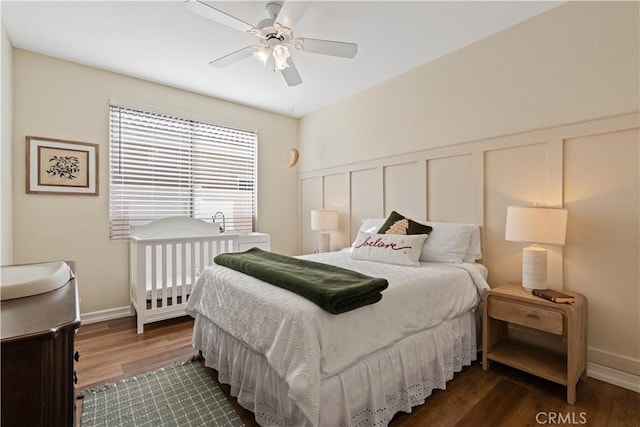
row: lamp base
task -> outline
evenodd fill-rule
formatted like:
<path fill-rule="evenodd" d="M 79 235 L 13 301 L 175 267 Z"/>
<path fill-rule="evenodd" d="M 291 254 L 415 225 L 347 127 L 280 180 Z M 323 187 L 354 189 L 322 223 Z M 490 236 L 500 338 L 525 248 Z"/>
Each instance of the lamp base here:
<path fill-rule="evenodd" d="M 529 291 L 536 289 L 547 289 L 547 250 L 536 244 L 533 244 L 523 249 L 523 263 L 522 284 L 523 288 Z"/>
<path fill-rule="evenodd" d="M 329 252 L 330 250 L 330 233 L 328 232 L 321 232 L 319 233 L 318 244 L 318 252 L 322 253 L 323 252 Z"/>

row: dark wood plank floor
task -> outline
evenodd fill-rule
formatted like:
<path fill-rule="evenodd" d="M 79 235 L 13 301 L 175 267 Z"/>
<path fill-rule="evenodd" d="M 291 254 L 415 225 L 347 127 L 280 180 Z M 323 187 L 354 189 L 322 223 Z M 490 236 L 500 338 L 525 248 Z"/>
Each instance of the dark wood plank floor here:
<path fill-rule="evenodd" d="M 393 427 L 502 426 L 569 425 L 606 426 L 617 427 L 640 427 L 640 394 L 592 378 L 578 385 L 576 406 L 566 404 L 566 388 L 561 386 L 495 363 L 487 373 L 476 361 L 472 366 L 466 368 L 448 383 L 446 391 L 437 390 L 421 405 L 413 409 L 413 413 L 399 413 L 389 424 Z M 184 361 L 196 354 L 190 343 L 193 324 L 193 320 L 187 317 L 146 325 L 144 334 L 137 335 L 135 317 L 121 319 L 81 326 L 76 337 L 76 346 L 81 356 L 76 366 L 79 390 L 111 382 L 162 367 L 171 363 Z M 252 413 L 239 406 L 226 385 L 220 385 L 247 426 L 257 426 Z M 217 381 L 216 372 L 211 369 L 212 380 Z"/>

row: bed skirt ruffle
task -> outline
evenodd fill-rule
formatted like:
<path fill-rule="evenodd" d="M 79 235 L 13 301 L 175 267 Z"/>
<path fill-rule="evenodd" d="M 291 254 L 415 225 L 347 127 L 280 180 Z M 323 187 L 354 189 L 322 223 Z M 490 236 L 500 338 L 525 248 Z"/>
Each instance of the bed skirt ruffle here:
<path fill-rule="evenodd" d="M 323 379 L 321 387 L 319 426 L 386 426 L 398 411 L 411 412 L 412 407 L 423 403 L 434 389 L 445 389 L 447 381 L 453 378 L 454 373 L 471 364 L 477 358 L 476 329 L 476 314 L 474 310 L 427 330 L 405 338 L 358 361 L 340 373 Z M 288 386 L 268 364 L 266 358 L 224 331 L 203 315 L 198 314 L 195 320 L 193 346 L 202 352 L 206 366 L 217 369 L 220 382 L 230 385 L 232 395 L 237 397 L 239 404 L 254 413 L 257 422 L 262 426 L 313 426 L 288 395 Z"/>

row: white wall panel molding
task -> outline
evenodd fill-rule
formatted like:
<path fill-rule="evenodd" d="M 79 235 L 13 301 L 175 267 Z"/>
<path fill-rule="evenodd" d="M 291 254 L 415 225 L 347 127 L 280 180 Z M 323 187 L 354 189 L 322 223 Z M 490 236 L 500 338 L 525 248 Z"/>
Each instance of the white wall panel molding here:
<path fill-rule="evenodd" d="M 580 292 L 587 296 L 589 304 L 589 361 L 640 375 L 640 313 L 637 308 L 640 297 L 640 273 L 637 268 L 640 257 L 640 159 L 640 131 L 635 128 L 564 138 L 564 204 L 569 212 L 567 231 L 567 242 L 564 248 L 563 259 L 565 285 L 567 289 Z"/>
<path fill-rule="evenodd" d="M 413 218 L 419 218 L 423 211 L 420 202 L 424 193 L 424 181 L 420 182 L 420 165 L 421 161 L 410 161 L 412 162 L 388 165 L 383 167 L 383 175 L 384 183 L 383 192 L 384 216 L 389 215 L 393 210 L 397 210 Z"/>
<path fill-rule="evenodd" d="M 300 225 L 300 247 L 301 253 L 311 253 L 317 250 L 318 237 L 316 232 L 311 230 L 310 213 L 311 209 L 321 209 L 324 203 L 323 198 L 323 176 L 314 176 L 299 180 L 299 184 L 300 198 L 300 218 L 298 222 Z"/>
<path fill-rule="evenodd" d="M 473 213 L 473 222 L 477 224 L 484 224 L 484 190 L 485 182 L 484 153 L 480 151 L 476 151 L 472 153 L 473 159 L 473 167 L 472 176 L 474 177 L 473 184 L 473 199 L 472 203 L 473 207 L 472 209 Z"/>
<path fill-rule="evenodd" d="M 427 162 L 427 214 L 419 218 L 427 218 L 434 221 L 445 221 L 470 223 L 474 221 L 473 208 L 474 210 L 473 181 L 474 176 L 473 153 L 464 154 L 445 157 L 430 158 Z"/>
<path fill-rule="evenodd" d="M 350 201 L 351 217 L 349 220 L 351 241 L 353 241 L 356 235 L 362 221 L 367 218 L 380 218 L 384 216 L 383 195 L 384 182 L 382 168 L 375 168 L 353 170 L 349 173 L 350 185 Z"/>
<path fill-rule="evenodd" d="M 428 191 L 428 163 L 425 159 L 417 161 L 418 169 L 418 178 L 417 182 L 418 188 L 417 187 L 418 197 L 418 204 L 420 208 L 419 214 L 417 216 L 420 218 L 427 218 L 429 206 L 428 205 L 428 200 L 429 196 Z"/>
<path fill-rule="evenodd" d="M 557 138 L 550 139 L 547 143 L 547 204 L 552 207 L 563 207 L 563 168 L 564 158 L 563 154 L 564 150 L 564 139 L 555 137 Z"/>
<path fill-rule="evenodd" d="M 331 232 L 330 242 L 331 250 L 339 250 L 350 245 L 349 223 L 350 211 L 350 188 L 346 173 L 338 173 L 323 176 L 323 209 L 334 209 L 338 211 L 339 215 L 339 229 Z"/>
<path fill-rule="evenodd" d="M 544 196 L 521 201 L 531 203 L 538 203 L 559 207 L 563 205 L 563 147 L 566 139 L 612 132 L 639 127 L 640 117 L 638 113 L 623 115 L 516 134 L 505 135 L 410 153 L 351 163 L 320 170 L 299 172 L 301 211 L 303 218 L 308 208 L 302 183 L 307 179 L 316 178 L 322 181 L 323 177 L 342 174 L 350 202 L 349 204 L 346 235 L 353 236 L 359 225 L 362 215 L 369 212 L 381 217 L 394 208 L 385 204 L 385 200 L 389 200 L 385 180 L 385 170 L 401 165 L 418 163 L 416 189 L 419 205 L 418 213 L 423 213 L 426 218 L 430 212 L 429 201 L 429 185 L 440 185 L 429 182 L 429 161 L 462 156 L 471 156 L 471 168 L 472 188 L 468 195 L 471 212 L 470 221 L 482 225 L 486 223 L 487 210 L 492 208 L 486 206 L 486 154 L 494 151 L 543 144 L 546 148 L 545 165 L 538 165 L 537 172 L 542 174 L 545 184 Z M 302 217 L 300 240 L 305 240 L 304 235 L 310 232 L 304 224 Z M 365 197 L 358 194 L 359 191 L 366 191 L 370 199 L 369 206 L 365 207 Z M 404 185 L 399 191 L 407 191 L 408 182 Z M 323 189 L 318 197 L 323 199 Z M 325 206 L 322 200 L 318 207 Z"/>
<path fill-rule="evenodd" d="M 504 241 L 506 206 L 510 204 L 532 205 L 536 203 L 569 209 L 568 243 L 564 248 L 548 246 L 549 286 L 583 292 L 589 300 L 589 362 L 635 375 L 640 363 L 637 327 L 630 332 L 629 325 L 640 323 L 636 307 L 629 308 L 630 301 L 637 302 L 640 271 L 637 265 L 640 202 L 638 173 L 640 134 L 640 113 L 624 115 L 463 143 L 299 173 L 301 217 L 301 248 L 304 253 L 314 247 L 315 236 L 308 226 L 308 212 L 313 206 L 337 207 L 345 217 L 334 240 L 342 246 L 352 242 L 363 218 L 383 217 L 394 209 L 418 219 L 477 223 L 482 226 L 484 263 L 489 269 L 489 282 L 493 286 L 509 281 L 520 281 L 523 244 Z M 594 351 L 594 346 L 609 352 Z"/>

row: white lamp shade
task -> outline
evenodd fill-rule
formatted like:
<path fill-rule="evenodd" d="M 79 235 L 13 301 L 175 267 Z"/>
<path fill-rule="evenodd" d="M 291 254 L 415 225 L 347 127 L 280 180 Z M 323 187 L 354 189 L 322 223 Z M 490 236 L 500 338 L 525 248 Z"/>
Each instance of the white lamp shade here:
<path fill-rule="evenodd" d="M 333 230 L 338 228 L 338 210 L 328 210 L 325 209 L 321 210 L 311 210 L 311 230 Z"/>
<path fill-rule="evenodd" d="M 567 218 L 568 212 L 564 209 L 536 207 L 528 207 L 508 206 L 505 231 L 505 240 L 519 242 L 527 242 L 543 244 L 561 245 L 565 245 Z"/>
<path fill-rule="evenodd" d="M 547 250 L 536 244 L 564 245 L 566 236 L 567 210 L 553 208 L 508 206 L 505 233 L 505 240 L 520 242 L 529 242 L 534 244 L 523 249 L 522 285 L 527 290 L 547 288 Z"/>

